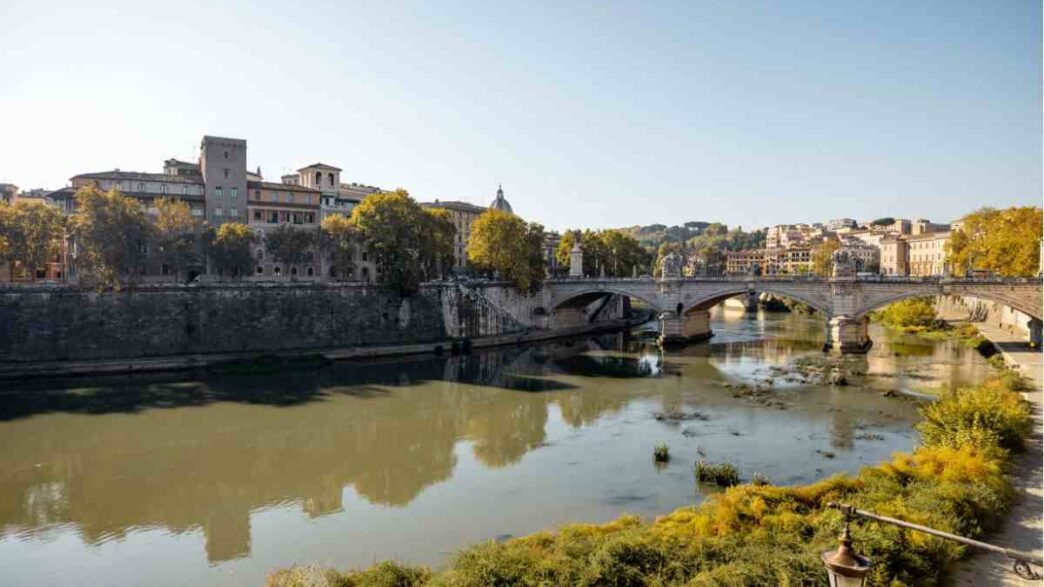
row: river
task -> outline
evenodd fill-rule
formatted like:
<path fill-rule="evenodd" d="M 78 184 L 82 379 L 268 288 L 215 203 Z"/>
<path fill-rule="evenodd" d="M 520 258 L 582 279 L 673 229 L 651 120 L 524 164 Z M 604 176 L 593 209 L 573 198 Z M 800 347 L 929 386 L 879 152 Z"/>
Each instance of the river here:
<path fill-rule="evenodd" d="M 822 357 L 823 327 L 820 318 L 766 312 L 755 318 L 721 307 L 714 310 L 711 342 L 664 354 L 640 337 L 620 334 L 477 352 L 464 356 L 396 358 L 261 375 L 189 375 L 78 379 L 6 386 L 0 393 L 0 561 L 4 586 L 261 585 L 268 570 L 297 562 L 349 568 L 388 558 L 437 565 L 462 546 L 485 540 L 499 540 L 571 522 L 606 521 L 628 512 L 648 518 L 700 501 L 716 489 L 696 485 L 692 465 L 698 459 L 735 464 L 744 480 L 758 472 L 778 484 L 802 483 L 883 460 L 916 444 L 916 406 L 923 395 L 984 379 L 990 368 L 977 353 L 951 341 L 924 341 L 870 328 L 875 344 L 868 355 L 846 359 L 852 385 L 841 388 L 803 382 L 788 374 L 796 360 Z M 669 444 L 672 459 L 665 467 L 653 464 L 652 449 L 659 441 Z M 770 380 L 767 392 L 751 397 L 736 390 Z M 654 415 L 673 408 L 687 420 L 660 420 Z"/>

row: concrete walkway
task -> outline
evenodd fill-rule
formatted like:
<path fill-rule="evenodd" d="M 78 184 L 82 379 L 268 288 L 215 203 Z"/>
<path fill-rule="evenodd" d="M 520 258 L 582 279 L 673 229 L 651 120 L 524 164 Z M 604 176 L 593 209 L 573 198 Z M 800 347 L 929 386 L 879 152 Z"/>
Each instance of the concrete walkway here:
<path fill-rule="evenodd" d="M 1027 451 L 1016 456 L 1012 480 L 1019 497 L 1002 529 L 998 532 L 986 537 L 985 541 L 1000 546 L 1040 554 L 1044 548 L 1042 512 L 1044 508 L 1044 478 L 1042 474 L 1042 434 L 1041 403 L 1044 386 L 1044 363 L 1040 350 L 1030 349 L 1022 337 L 992 324 L 974 323 L 976 327 L 1000 349 L 1008 363 L 1034 383 L 1034 390 L 1022 394 L 1033 404 L 1035 424 L 1034 433 L 1027 443 Z M 1028 581 L 1019 577 L 1011 571 L 1011 562 L 999 554 L 974 554 L 954 567 L 951 584 L 955 587 L 1001 586 L 1024 587 L 1044 584 L 1040 581 Z"/>

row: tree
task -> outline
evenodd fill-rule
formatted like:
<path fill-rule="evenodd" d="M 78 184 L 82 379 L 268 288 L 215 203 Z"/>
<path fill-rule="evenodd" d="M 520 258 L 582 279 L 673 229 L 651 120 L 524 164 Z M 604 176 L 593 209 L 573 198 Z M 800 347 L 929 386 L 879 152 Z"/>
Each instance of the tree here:
<path fill-rule="evenodd" d="M 872 221 L 872 225 L 883 226 L 887 226 L 895 224 L 895 219 L 892 217 L 882 217 L 884 218 L 879 218 Z"/>
<path fill-rule="evenodd" d="M 974 270 L 985 270 L 1001 276 L 1030 276 L 1039 273 L 1041 235 L 1044 225 L 1041 207 L 1012 207 L 1004 210 L 988 208 L 979 209 L 965 217 L 960 228 L 952 232 L 946 247 L 948 260 L 957 275 L 965 275 Z"/>
<path fill-rule="evenodd" d="M 425 231 L 430 239 L 430 247 L 425 249 L 424 267 L 426 280 L 440 278 L 448 272 L 454 265 L 454 251 L 456 236 L 456 229 L 449 211 L 441 208 L 424 208 L 427 226 Z"/>
<path fill-rule="evenodd" d="M 422 207 L 413 200 L 405 190 L 399 189 L 392 192 L 384 192 L 369 196 L 353 210 L 351 220 L 358 230 L 364 243 L 380 268 L 379 278 L 382 286 L 403 296 L 409 295 L 416 292 L 425 274 L 425 263 L 431 253 L 432 235 L 425 233 L 430 226 L 427 220 L 428 216 Z"/>
<path fill-rule="evenodd" d="M 359 243 L 360 237 L 359 231 L 349 218 L 342 214 L 333 214 L 323 219 L 320 229 L 320 247 L 324 254 L 328 254 L 332 262 L 334 271 L 336 277 L 343 280 L 353 277 L 356 269 L 354 260 Z"/>
<path fill-rule="evenodd" d="M 167 198 L 161 198 L 156 201 L 157 214 L 153 236 L 157 252 L 161 260 L 170 267 L 176 279 L 180 280 L 184 272 L 201 265 L 200 236 L 201 223 L 192 216 L 190 207 L 186 202 Z"/>
<path fill-rule="evenodd" d="M 927 298 L 917 298 L 898 301 L 873 314 L 873 318 L 891 327 L 906 330 L 920 330 L 934 326 L 938 322 L 933 299 Z"/>
<path fill-rule="evenodd" d="M 40 202 L 21 200 L 12 205 L 4 205 L 0 211 L 0 255 L 8 263 L 11 278 L 16 264 L 22 268 L 31 280 L 35 280 L 38 271 L 45 269 L 50 261 L 60 253 L 65 227 L 65 219 L 60 210 Z"/>
<path fill-rule="evenodd" d="M 220 225 L 209 240 L 209 255 L 215 269 L 223 275 L 227 272 L 229 276 L 234 278 L 249 274 L 253 265 L 252 248 L 256 241 L 255 235 L 250 231 L 249 227 L 241 223 L 225 223 Z"/>
<path fill-rule="evenodd" d="M 99 285 L 117 288 L 126 281 L 136 279 L 142 272 L 147 256 L 151 228 L 142 206 L 134 199 L 126 196 L 114 189 L 104 193 L 94 186 L 85 186 L 76 193 L 77 211 L 71 222 L 79 251 L 77 258 L 87 276 Z"/>
<path fill-rule="evenodd" d="M 491 209 L 483 213 L 474 221 L 467 249 L 469 261 L 481 270 L 498 274 L 502 278 L 512 282 L 519 290 L 530 291 L 542 281 L 545 268 L 543 252 L 544 229 L 538 224 L 528 224 L 517 216 L 498 210 Z"/>
<path fill-rule="evenodd" d="M 584 271 L 586 276 L 598 276 L 604 271 L 607 277 L 630 277 L 635 271 L 644 272 L 651 261 L 651 256 L 634 236 L 622 230 L 610 229 L 597 231 L 586 230 L 581 233 L 581 248 L 584 254 Z M 571 252 L 575 241 L 575 231 L 567 231 L 563 236 L 555 252 L 556 259 L 560 265 L 569 265 Z"/>
<path fill-rule="evenodd" d="M 288 224 L 283 224 L 268 232 L 265 237 L 265 244 L 268 252 L 276 262 L 281 263 L 287 267 L 287 271 L 293 280 L 295 276 L 292 266 L 300 265 L 308 261 L 310 255 L 314 255 L 314 248 L 317 242 L 317 235 L 313 230 L 298 228 Z"/>
<path fill-rule="evenodd" d="M 829 239 L 814 247 L 812 253 L 812 272 L 816 275 L 822 277 L 831 277 L 833 269 L 833 253 L 841 248 L 840 241 L 833 239 Z"/>

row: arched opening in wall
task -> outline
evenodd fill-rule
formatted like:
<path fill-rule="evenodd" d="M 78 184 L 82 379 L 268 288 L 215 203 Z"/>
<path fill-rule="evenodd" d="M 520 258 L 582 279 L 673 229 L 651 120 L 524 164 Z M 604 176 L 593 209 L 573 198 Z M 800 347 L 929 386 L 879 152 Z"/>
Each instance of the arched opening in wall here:
<path fill-rule="evenodd" d="M 319 188 L 322 184 L 322 173 L 317 171 L 315 174 L 315 179 L 314 186 L 315 188 Z"/>
<path fill-rule="evenodd" d="M 279 265 L 275 265 L 273 268 L 273 275 L 277 277 L 281 275 L 282 271 L 281 267 Z"/>
<path fill-rule="evenodd" d="M 298 274 L 298 268 L 295 266 L 291 266 L 290 272 L 291 276 L 297 276 Z"/>
<path fill-rule="evenodd" d="M 306 270 L 306 274 L 309 278 L 314 276 L 314 271 L 313 267 L 309 266 Z"/>

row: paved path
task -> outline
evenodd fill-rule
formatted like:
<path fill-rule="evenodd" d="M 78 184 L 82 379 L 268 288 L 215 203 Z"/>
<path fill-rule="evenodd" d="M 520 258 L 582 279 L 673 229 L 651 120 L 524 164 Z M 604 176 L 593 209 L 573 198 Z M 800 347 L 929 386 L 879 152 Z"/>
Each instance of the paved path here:
<path fill-rule="evenodd" d="M 1017 455 L 1012 479 L 1019 496 L 1003 528 L 985 539 L 990 543 L 1023 551 L 1041 553 L 1044 528 L 1042 513 L 1044 506 L 1044 478 L 1042 474 L 1042 435 L 1041 404 L 1044 381 L 1042 354 L 1039 350 L 1030 349 L 1023 338 L 995 325 L 975 322 L 976 327 L 1000 349 L 1009 365 L 1017 366 L 1017 370 L 1034 383 L 1034 390 L 1023 394 L 1033 404 L 1035 413 L 1035 429 L 1024 453 Z M 1031 587 L 1044 583 L 1024 580 L 1011 572 L 1011 564 L 1005 557 L 993 554 L 977 554 L 955 565 L 952 583 L 953 587 L 992 586 Z"/>

